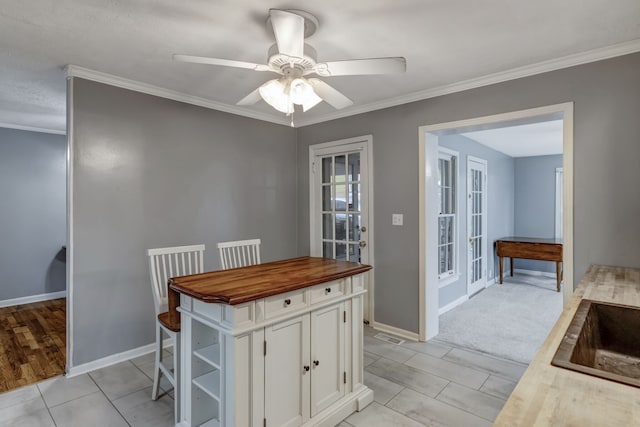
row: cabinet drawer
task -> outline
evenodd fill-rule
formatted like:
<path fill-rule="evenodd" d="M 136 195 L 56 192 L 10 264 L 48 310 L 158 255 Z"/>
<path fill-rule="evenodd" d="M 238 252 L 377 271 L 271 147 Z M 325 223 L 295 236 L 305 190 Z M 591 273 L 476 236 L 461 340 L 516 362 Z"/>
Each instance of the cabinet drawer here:
<path fill-rule="evenodd" d="M 344 287 L 345 285 L 345 280 L 344 279 L 317 285 L 312 287 L 310 291 L 310 303 L 313 304 L 324 301 L 344 295 L 345 291 Z"/>
<path fill-rule="evenodd" d="M 288 313 L 307 306 L 307 300 L 305 296 L 305 290 L 302 289 L 286 293 L 275 295 L 264 299 L 264 315 L 265 319 L 271 318 Z"/>

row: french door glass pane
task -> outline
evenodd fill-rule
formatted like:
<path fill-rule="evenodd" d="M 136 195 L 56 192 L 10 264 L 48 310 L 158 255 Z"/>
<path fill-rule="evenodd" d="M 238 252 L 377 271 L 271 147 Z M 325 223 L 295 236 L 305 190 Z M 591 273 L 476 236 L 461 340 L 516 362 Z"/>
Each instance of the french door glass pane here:
<path fill-rule="evenodd" d="M 346 219 L 346 214 L 335 214 L 335 240 L 343 241 L 346 240 L 346 226 L 347 228 Z"/>
<path fill-rule="evenodd" d="M 332 157 L 326 157 L 322 159 L 322 183 L 330 183 L 332 178 L 331 168 L 332 166 Z"/>
<path fill-rule="evenodd" d="M 360 252 L 360 248 L 358 244 L 350 244 L 349 247 L 349 261 L 355 262 L 359 262 L 361 261 Z"/>
<path fill-rule="evenodd" d="M 326 258 L 333 258 L 333 243 L 331 242 L 323 242 L 323 257 Z"/>
<path fill-rule="evenodd" d="M 347 206 L 346 205 L 347 198 L 346 189 L 346 185 L 342 184 L 335 186 L 336 195 L 335 196 L 335 211 L 346 211 Z"/>
<path fill-rule="evenodd" d="M 330 211 L 332 210 L 332 206 L 331 187 L 330 185 L 326 186 L 322 186 L 322 210 L 325 211 Z"/>
<path fill-rule="evenodd" d="M 338 182 L 345 182 L 346 169 L 345 167 L 346 157 L 345 155 L 335 156 L 335 181 Z"/>
<path fill-rule="evenodd" d="M 349 233 L 348 237 L 349 241 L 360 241 L 360 226 L 359 222 L 360 218 L 360 215 L 348 214 L 348 223 Z"/>
<path fill-rule="evenodd" d="M 350 190 L 349 201 L 349 211 L 355 211 L 359 212 L 361 210 L 360 195 L 360 184 L 351 184 L 349 190 Z"/>
<path fill-rule="evenodd" d="M 333 214 L 329 213 L 325 213 L 324 215 L 323 213 L 323 226 L 322 235 L 323 239 L 333 239 Z"/>
<path fill-rule="evenodd" d="M 346 251 L 347 249 L 347 245 L 343 243 L 336 243 L 335 248 L 335 259 L 340 260 L 347 260 L 347 255 Z"/>
<path fill-rule="evenodd" d="M 360 153 L 352 153 L 348 155 L 348 181 L 360 181 Z"/>

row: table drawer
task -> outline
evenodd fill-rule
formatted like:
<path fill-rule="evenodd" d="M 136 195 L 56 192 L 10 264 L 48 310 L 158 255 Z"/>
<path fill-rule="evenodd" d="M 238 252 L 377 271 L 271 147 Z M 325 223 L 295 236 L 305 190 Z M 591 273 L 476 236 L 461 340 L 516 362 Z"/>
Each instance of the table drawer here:
<path fill-rule="evenodd" d="M 496 249 L 498 256 L 507 257 L 531 259 L 537 260 L 562 261 L 562 256 L 563 252 L 561 244 L 547 244 L 531 243 L 509 242 L 498 241 Z"/>
<path fill-rule="evenodd" d="M 313 304 L 324 301 L 344 295 L 345 291 L 345 279 L 329 282 L 318 285 L 313 286 L 310 291 L 310 303 Z"/>
<path fill-rule="evenodd" d="M 306 297 L 305 290 L 303 289 L 298 290 L 282 294 L 275 295 L 264 299 L 264 315 L 265 319 L 271 318 L 282 315 L 292 311 L 306 307 L 308 304 Z"/>

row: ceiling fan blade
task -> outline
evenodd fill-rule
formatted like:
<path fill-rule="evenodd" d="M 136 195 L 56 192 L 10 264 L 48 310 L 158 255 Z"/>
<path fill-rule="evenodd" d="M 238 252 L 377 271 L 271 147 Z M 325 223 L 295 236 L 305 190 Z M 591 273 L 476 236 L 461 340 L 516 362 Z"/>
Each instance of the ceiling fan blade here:
<path fill-rule="evenodd" d="M 304 18 L 300 15 L 282 10 L 274 9 L 270 9 L 270 18 L 273 28 L 279 53 L 293 57 L 302 58 L 304 54 Z"/>
<path fill-rule="evenodd" d="M 262 98 L 259 92 L 259 89 L 256 89 L 245 97 L 236 103 L 236 105 L 246 106 L 247 105 L 252 105 L 260 101 Z"/>
<path fill-rule="evenodd" d="M 197 56 L 177 54 L 173 54 L 173 59 L 177 61 L 183 62 L 205 64 L 239 68 L 250 69 L 257 71 L 276 71 L 267 65 L 238 61 L 216 58 Z"/>
<path fill-rule="evenodd" d="M 320 79 L 310 78 L 308 81 L 312 86 L 317 95 L 330 105 L 337 109 L 342 109 L 349 106 L 353 105 L 353 101 L 348 98 L 340 92 Z"/>
<path fill-rule="evenodd" d="M 313 72 L 321 76 L 365 75 L 402 73 L 406 71 L 406 59 L 403 57 L 388 57 L 384 58 L 376 58 L 355 60 L 335 61 L 331 62 L 319 63 L 314 67 Z"/>

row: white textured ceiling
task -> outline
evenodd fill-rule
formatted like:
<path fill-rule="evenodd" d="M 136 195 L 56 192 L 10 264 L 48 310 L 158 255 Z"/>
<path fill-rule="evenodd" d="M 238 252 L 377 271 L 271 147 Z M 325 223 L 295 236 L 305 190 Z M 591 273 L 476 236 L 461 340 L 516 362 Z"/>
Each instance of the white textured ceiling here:
<path fill-rule="evenodd" d="M 489 129 L 462 133 L 462 135 L 474 140 L 497 151 L 501 152 L 511 157 L 524 157 L 559 154 L 563 153 L 563 120 L 544 121 L 543 122 Z"/>
<path fill-rule="evenodd" d="M 267 49 L 273 42 L 264 24 L 269 8 L 304 9 L 316 15 L 320 22 L 319 31 L 306 41 L 317 50 L 320 61 L 389 56 L 405 56 L 408 64 L 405 75 L 330 77 L 326 81 L 355 101 L 355 105 L 343 113 L 363 111 L 449 85 L 496 73 L 624 43 L 626 47 L 618 52 L 640 50 L 640 0 L 518 0 L 458 1 L 414 0 L 326 0 L 320 1 L 215 0 L 24 0 L 0 2 L 0 124 L 64 130 L 65 126 L 65 65 L 72 64 L 231 106 L 273 75 L 247 70 L 173 62 L 171 54 L 180 53 L 265 63 Z M 324 103 L 303 114 L 302 121 L 315 122 L 337 117 L 334 110 Z M 267 114 L 275 121 L 284 121 L 281 114 L 262 102 L 244 110 L 249 114 Z"/>

